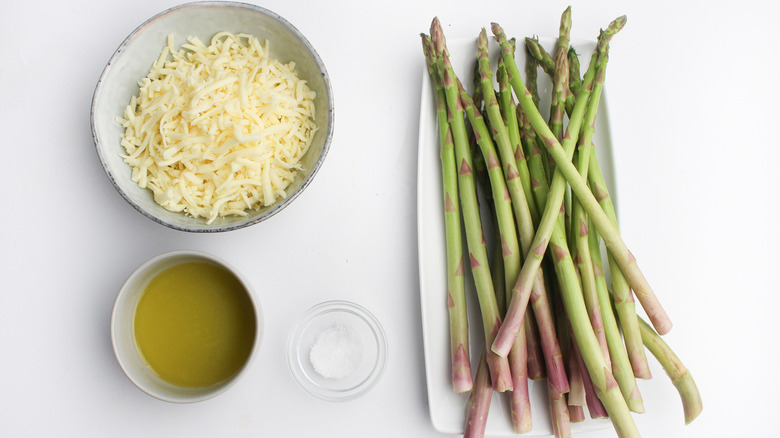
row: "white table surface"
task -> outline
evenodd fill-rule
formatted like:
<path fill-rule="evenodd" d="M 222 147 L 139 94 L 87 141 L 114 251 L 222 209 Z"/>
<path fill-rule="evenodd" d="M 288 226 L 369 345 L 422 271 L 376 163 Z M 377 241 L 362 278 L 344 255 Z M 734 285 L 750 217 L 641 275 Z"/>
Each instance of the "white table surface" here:
<path fill-rule="evenodd" d="M 109 2 L 90 0 L 5 2 L 0 18 L 0 123 L 3 162 L 0 181 L 0 437 L 101 436 L 440 437 L 430 423 L 425 381 L 417 264 L 416 207 L 417 137 L 423 60 L 418 36 L 438 14 L 449 38 L 476 36 L 480 28 L 498 20 L 513 36 L 554 35 L 564 2 L 494 1 L 478 9 L 467 1 L 319 2 L 269 0 L 257 3 L 286 17 L 310 39 L 330 70 L 336 101 L 336 128 L 330 155 L 311 186 L 285 211 L 263 224 L 226 234 L 200 235 L 172 231 L 136 213 L 114 190 L 99 164 L 89 129 L 89 109 L 93 88 L 108 58 L 128 33 L 147 18 L 179 2 L 166 0 Z M 591 38 L 614 17 L 627 13 L 628 25 L 612 44 L 608 90 L 622 232 L 676 325 L 666 338 L 692 372 L 704 399 L 704 413 L 692 425 L 684 426 L 677 393 L 651 358 L 655 379 L 641 384 L 648 413 L 634 417 L 647 437 L 763 436 L 776 428 L 778 299 L 780 148 L 776 133 L 780 4 L 775 1 L 716 2 L 625 2 L 605 0 L 574 4 L 573 38 Z M 235 264 L 254 284 L 267 316 L 262 351 L 241 383 L 216 399 L 193 405 L 173 405 L 147 397 L 125 378 L 112 355 L 108 324 L 112 302 L 126 275 L 151 256 L 177 248 L 207 251 Z M 335 404 L 317 400 L 296 386 L 285 361 L 286 337 L 295 319 L 310 305 L 329 299 L 350 299 L 368 308 L 382 321 L 389 340 L 390 354 L 385 376 L 369 394 L 353 402 Z M 590 438 L 615 436 L 608 430 L 579 435 Z"/>

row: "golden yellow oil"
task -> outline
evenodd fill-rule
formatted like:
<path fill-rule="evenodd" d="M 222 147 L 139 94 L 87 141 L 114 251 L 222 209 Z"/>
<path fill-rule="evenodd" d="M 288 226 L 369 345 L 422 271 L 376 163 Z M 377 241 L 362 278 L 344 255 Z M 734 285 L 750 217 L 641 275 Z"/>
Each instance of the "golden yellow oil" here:
<path fill-rule="evenodd" d="M 206 261 L 190 261 L 171 266 L 157 274 L 144 289 L 136 308 L 134 318 L 134 334 L 137 348 L 148 365 L 161 379 L 175 386 L 191 388 L 208 387 L 229 379 L 237 373 L 247 361 L 252 350 L 256 334 L 256 317 L 249 293 L 234 275 L 222 267 Z"/>

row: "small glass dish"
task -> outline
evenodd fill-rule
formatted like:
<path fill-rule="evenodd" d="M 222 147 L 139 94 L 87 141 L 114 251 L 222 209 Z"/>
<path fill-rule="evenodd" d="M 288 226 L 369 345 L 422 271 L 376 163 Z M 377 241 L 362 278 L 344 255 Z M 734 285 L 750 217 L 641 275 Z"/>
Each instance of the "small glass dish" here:
<path fill-rule="evenodd" d="M 373 388 L 383 374 L 387 359 L 388 350 L 385 334 L 379 322 L 368 310 L 354 303 L 336 300 L 320 303 L 307 310 L 294 325 L 288 340 L 288 364 L 293 375 L 300 386 L 308 392 L 321 399 L 329 401 L 347 401 L 355 399 L 363 395 Z M 310 356 L 313 347 L 320 341 L 318 348 L 322 347 L 322 336 L 333 334 L 334 330 L 349 333 L 349 343 L 360 345 L 360 354 L 351 356 L 354 361 L 352 370 L 344 377 L 324 376 L 315 369 Z"/>

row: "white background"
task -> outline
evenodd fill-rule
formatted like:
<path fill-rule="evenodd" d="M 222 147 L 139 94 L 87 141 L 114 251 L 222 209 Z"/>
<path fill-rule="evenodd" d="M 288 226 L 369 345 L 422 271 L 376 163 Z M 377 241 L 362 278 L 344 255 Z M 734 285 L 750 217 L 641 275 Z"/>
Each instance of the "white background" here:
<path fill-rule="evenodd" d="M 90 135 L 89 109 L 93 88 L 108 58 L 129 32 L 145 20 L 178 1 L 6 1 L 0 18 L 0 146 L 3 158 L 0 175 L 0 437 L 98 436 L 441 437 L 431 426 L 427 409 L 417 263 L 416 208 L 417 141 L 423 59 L 418 36 L 438 14 L 449 38 L 472 37 L 495 20 L 514 36 L 554 35 L 565 2 L 490 1 L 478 8 L 468 1 L 266 1 L 257 3 L 282 15 L 306 35 L 326 62 L 334 86 L 336 131 L 329 156 L 311 186 L 289 207 L 266 223 L 226 234 L 198 235 L 172 231 L 141 216 L 117 194 L 100 166 Z M 764 436 L 776 427 L 778 306 L 780 146 L 776 132 L 780 4 L 775 1 L 707 2 L 623 2 L 606 0 L 574 3 L 573 39 L 592 39 L 611 19 L 626 13 L 629 23 L 612 44 L 608 89 L 622 232 L 676 325 L 666 338 L 693 374 L 703 395 L 704 413 L 692 424 L 684 427 L 677 393 L 657 366 L 652 382 L 641 382 L 648 413 L 635 417 L 646 437 Z M 176 248 L 208 251 L 238 267 L 253 283 L 268 318 L 260 355 L 240 384 L 213 400 L 193 405 L 171 405 L 145 396 L 124 377 L 111 352 L 108 323 L 113 298 L 126 276 L 147 258 Z M 296 386 L 285 362 L 285 346 L 292 323 L 309 306 L 328 299 L 350 299 L 370 309 L 385 325 L 391 354 L 384 377 L 370 393 L 355 402 L 335 404 L 317 400 Z M 590 438 L 615 436 L 609 430 L 579 435 Z"/>

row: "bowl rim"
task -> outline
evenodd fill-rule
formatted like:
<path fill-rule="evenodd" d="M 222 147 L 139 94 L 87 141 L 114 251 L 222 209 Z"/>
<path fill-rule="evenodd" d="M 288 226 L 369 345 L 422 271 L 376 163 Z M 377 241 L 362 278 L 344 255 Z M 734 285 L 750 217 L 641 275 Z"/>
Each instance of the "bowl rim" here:
<path fill-rule="evenodd" d="M 332 85 L 327 69 L 318 52 L 304 35 L 286 19 L 271 10 L 253 4 L 230 1 L 200 1 L 176 5 L 156 14 L 139 25 L 124 39 L 110 57 L 100 76 L 94 89 L 90 107 L 90 124 L 93 142 L 103 169 L 112 184 L 121 197 L 137 211 L 158 224 L 180 231 L 195 233 L 212 233 L 232 231 L 250 226 L 266 220 L 274 216 L 286 207 L 306 189 L 319 171 L 329 151 L 333 136 L 335 122 L 334 117 L 334 103 Z M 121 188 L 114 174 L 107 163 L 95 123 L 96 106 L 102 94 L 103 85 L 115 62 L 133 40 L 151 24 L 168 15 L 184 10 L 206 7 L 245 9 L 268 16 L 278 21 L 296 36 L 303 44 L 314 60 L 324 80 L 327 102 L 328 123 L 322 150 L 310 173 L 301 183 L 299 188 L 277 203 L 264 214 L 246 221 L 226 225 L 194 227 L 169 222 L 146 210 Z"/>
<path fill-rule="evenodd" d="M 170 251 L 158 254 L 144 261 L 131 272 L 118 290 L 111 308 L 110 321 L 110 335 L 113 354 L 124 375 L 141 391 L 154 398 L 170 403 L 185 404 L 200 402 L 216 397 L 234 386 L 247 374 L 255 360 L 263 342 L 265 323 L 265 317 L 263 309 L 254 289 L 246 277 L 235 267 L 223 259 L 203 251 L 182 249 Z M 137 293 L 131 287 L 138 277 L 153 269 L 158 271 L 155 275 L 159 274 L 160 266 L 166 268 L 191 259 L 202 260 L 215 264 L 225 269 L 238 279 L 242 285 L 251 303 L 255 319 L 255 332 L 254 341 L 248 357 L 238 372 L 228 380 L 202 390 L 203 392 L 190 397 L 178 396 L 169 396 L 162 392 L 144 385 L 137 376 L 130 370 L 126 357 L 129 353 L 119 350 L 117 338 L 120 334 L 119 319 L 119 312 L 123 309 L 122 305 L 129 294 Z M 140 290 L 138 299 L 144 293 Z"/>

